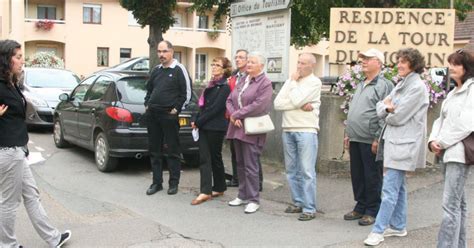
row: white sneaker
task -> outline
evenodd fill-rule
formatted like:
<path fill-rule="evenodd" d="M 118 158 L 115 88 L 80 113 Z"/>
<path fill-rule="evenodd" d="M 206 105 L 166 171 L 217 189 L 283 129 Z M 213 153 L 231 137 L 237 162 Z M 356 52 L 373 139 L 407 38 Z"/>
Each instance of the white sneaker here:
<path fill-rule="evenodd" d="M 364 243 L 369 246 L 376 246 L 380 244 L 380 243 L 384 241 L 384 235 L 382 234 L 372 232 L 368 235 L 367 239 L 364 240 Z"/>
<path fill-rule="evenodd" d="M 392 236 L 403 237 L 407 235 L 407 233 L 406 229 L 400 230 L 396 230 L 389 227 L 389 228 L 386 229 L 383 234 L 384 237 L 390 237 Z"/>
<path fill-rule="evenodd" d="M 252 202 L 251 202 L 247 204 L 245 208 L 244 212 L 248 214 L 253 213 L 255 213 L 259 208 L 259 204 Z"/>
<path fill-rule="evenodd" d="M 237 198 L 235 198 L 235 199 L 229 202 L 228 203 L 229 206 L 239 206 L 245 204 L 249 203 L 248 202 L 244 200 Z"/>

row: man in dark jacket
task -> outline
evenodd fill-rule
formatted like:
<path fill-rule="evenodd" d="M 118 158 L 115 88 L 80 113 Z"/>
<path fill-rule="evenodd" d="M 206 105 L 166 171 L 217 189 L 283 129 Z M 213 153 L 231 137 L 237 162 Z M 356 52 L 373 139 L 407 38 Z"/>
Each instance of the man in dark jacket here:
<path fill-rule="evenodd" d="M 145 103 L 147 118 L 147 124 L 149 139 L 149 147 L 150 157 L 153 174 L 153 181 L 146 194 L 151 195 L 163 189 L 162 185 L 163 181 L 162 175 L 164 158 L 166 160 L 169 170 L 169 188 L 167 193 L 171 195 L 177 193 L 180 176 L 180 169 L 179 129 L 178 114 L 189 102 L 191 98 L 191 81 L 188 73 L 185 67 L 172 57 L 174 52 L 171 42 L 163 40 L 158 45 L 157 53 L 161 63 L 152 70 L 150 77 L 147 83 L 147 93 L 145 99 Z"/>

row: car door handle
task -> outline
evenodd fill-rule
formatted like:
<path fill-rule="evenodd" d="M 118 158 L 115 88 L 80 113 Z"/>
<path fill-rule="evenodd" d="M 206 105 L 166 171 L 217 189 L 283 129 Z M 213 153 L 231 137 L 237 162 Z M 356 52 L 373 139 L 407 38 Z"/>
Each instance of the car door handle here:
<path fill-rule="evenodd" d="M 90 112 L 92 114 L 90 115 L 95 115 L 95 110 L 96 112 L 95 108 L 92 108 Z"/>
<path fill-rule="evenodd" d="M 78 108 L 74 108 L 74 112 L 78 112 Z"/>

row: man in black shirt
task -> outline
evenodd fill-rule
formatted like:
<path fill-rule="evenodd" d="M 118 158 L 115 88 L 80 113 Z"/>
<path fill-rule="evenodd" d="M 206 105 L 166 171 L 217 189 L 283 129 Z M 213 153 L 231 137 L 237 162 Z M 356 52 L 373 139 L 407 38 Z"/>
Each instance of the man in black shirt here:
<path fill-rule="evenodd" d="M 188 73 L 185 67 L 172 57 L 174 52 L 171 42 L 163 40 L 158 45 L 157 53 L 161 63 L 152 70 L 150 77 L 147 83 L 147 93 L 145 98 L 145 102 L 149 140 L 149 149 L 153 175 L 153 182 L 147 191 L 147 195 L 151 195 L 163 189 L 162 185 L 163 181 L 162 175 L 164 158 L 166 160 L 169 170 L 169 188 L 167 193 L 171 195 L 177 193 L 180 175 L 180 155 L 178 134 L 179 130 L 178 114 L 189 102 L 191 98 L 191 81 Z"/>

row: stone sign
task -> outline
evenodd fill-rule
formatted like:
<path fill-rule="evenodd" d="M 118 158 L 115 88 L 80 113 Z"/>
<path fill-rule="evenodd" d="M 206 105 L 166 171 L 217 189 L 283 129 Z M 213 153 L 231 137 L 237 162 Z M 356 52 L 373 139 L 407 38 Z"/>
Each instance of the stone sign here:
<path fill-rule="evenodd" d="M 396 51 L 401 48 L 407 48 L 409 47 L 418 49 L 425 57 L 426 62 L 428 67 L 441 66 L 447 66 L 447 56 L 453 52 L 455 13 L 455 9 L 390 9 L 384 8 L 380 9 L 370 8 L 331 8 L 330 41 L 330 53 L 329 57 L 330 63 L 342 64 L 357 60 L 357 56 L 360 51 L 364 51 L 370 48 L 376 48 L 385 53 L 385 64 L 396 64 Z"/>

